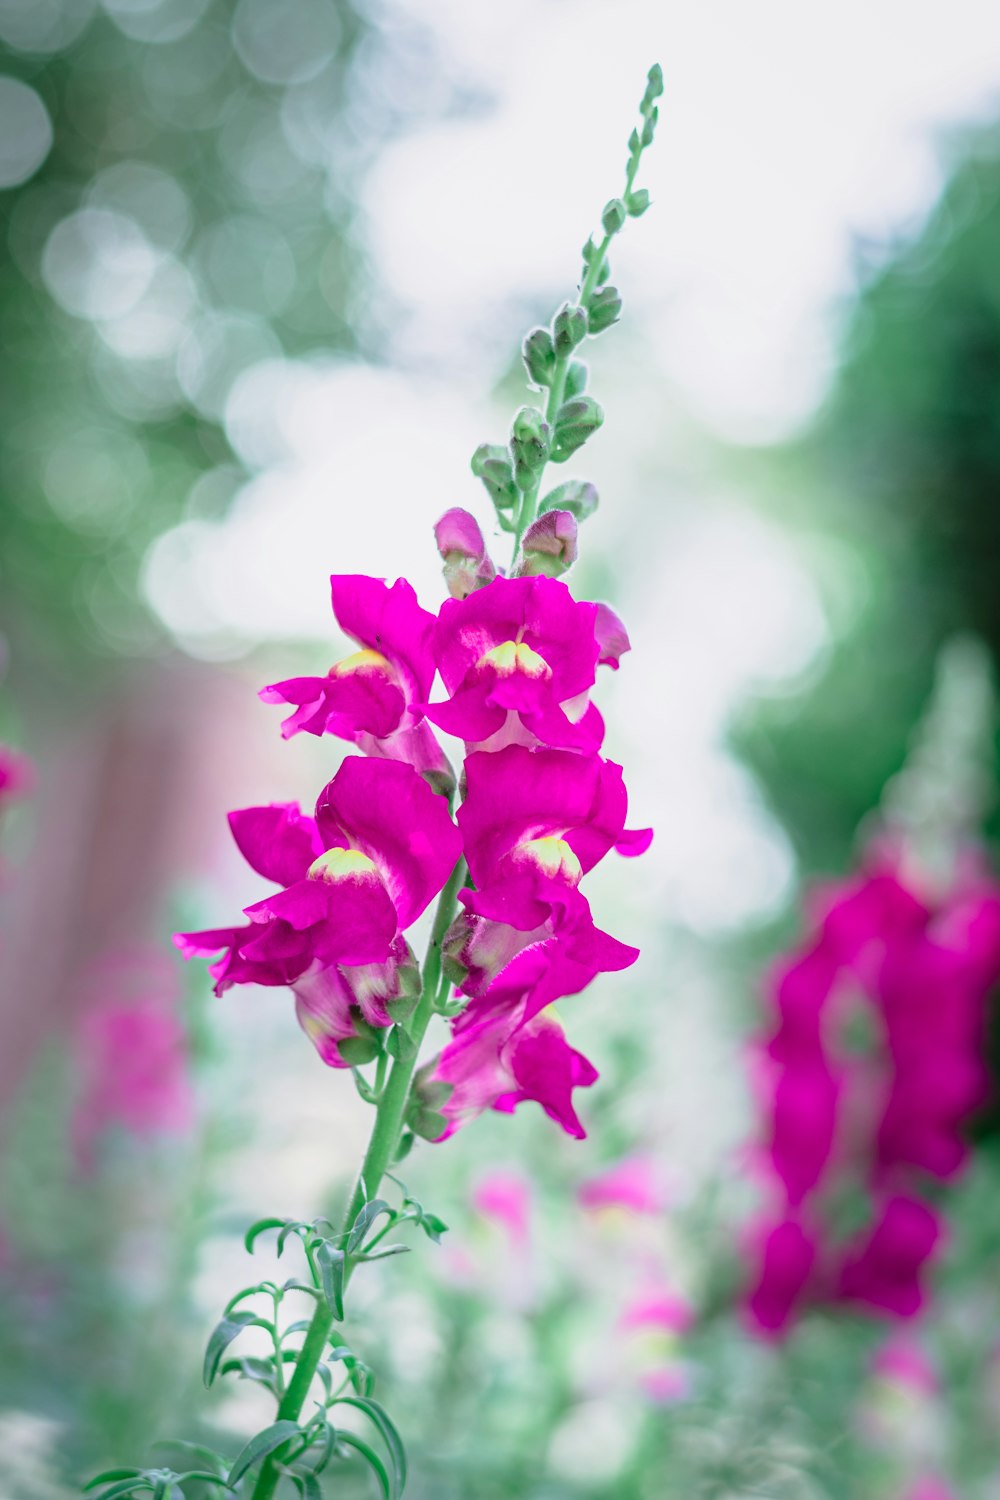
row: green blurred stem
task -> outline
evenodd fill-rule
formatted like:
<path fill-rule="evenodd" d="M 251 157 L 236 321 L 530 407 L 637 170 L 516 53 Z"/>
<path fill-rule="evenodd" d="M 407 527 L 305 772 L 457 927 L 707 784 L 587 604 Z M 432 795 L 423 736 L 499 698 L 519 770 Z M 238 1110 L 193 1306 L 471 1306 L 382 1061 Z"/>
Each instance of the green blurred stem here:
<path fill-rule="evenodd" d="M 455 914 L 457 893 L 466 876 L 465 860 L 460 858 L 440 896 L 423 969 L 421 998 L 409 1029 L 412 1045 L 404 1055 L 395 1059 L 377 1106 L 369 1145 L 341 1225 L 345 1237 L 365 1202 L 375 1197 L 384 1175 L 395 1157 L 406 1116 L 413 1074 L 423 1039 L 434 1009 L 442 971 L 442 940 Z M 335 1317 L 325 1300 L 318 1303 L 292 1375 L 278 1409 L 277 1420 L 298 1421 L 327 1344 Z M 262 1467 L 250 1500 L 271 1500 L 280 1478 L 277 1460 L 270 1456 Z M 345 1267 L 345 1287 L 353 1269 L 349 1259 Z"/>

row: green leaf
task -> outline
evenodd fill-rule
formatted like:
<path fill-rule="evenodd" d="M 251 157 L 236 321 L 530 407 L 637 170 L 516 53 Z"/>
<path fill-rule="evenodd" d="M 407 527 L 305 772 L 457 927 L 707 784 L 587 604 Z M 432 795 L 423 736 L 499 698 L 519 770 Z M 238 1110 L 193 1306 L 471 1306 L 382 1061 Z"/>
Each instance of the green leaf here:
<path fill-rule="evenodd" d="M 224 1310 L 224 1316 L 230 1315 L 239 1302 L 250 1296 L 263 1293 L 270 1293 L 277 1290 L 274 1283 L 267 1281 L 262 1281 L 235 1294 L 227 1304 Z"/>
<path fill-rule="evenodd" d="M 568 400 L 583 393 L 586 389 L 589 373 L 589 368 L 585 361 L 575 359 L 570 361 L 564 381 L 563 392 L 564 399 Z"/>
<path fill-rule="evenodd" d="M 244 1447 L 230 1469 L 227 1481 L 231 1489 L 255 1463 L 273 1453 L 291 1438 L 298 1435 L 300 1430 L 296 1422 L 285 1420 L 276 1422 L 253 1437 Z"/>
<path fill-rule="evenodd" d="M 345 1252 L 335 1247 L 329 1240 L 323 1240 L 314 1254 L 325 1297 L 337 1320 L 342 1321 L 344 1316 L 343 1301 L 345 1270 Z"/>
<path fill-rule="evenodd" d="M 152 1444 L 152 1448 L 164 1448 L 178 1451 L 202 1460 L 214 1466 L 217 1473 L 224 1473 L 227 1465 L 226 1460 L 209 1447 L 186 1440 L 177 1439 L 157 1440 Z"/>
<path fill-rule="evenodd" d="M 203 1379 L 206 1387 L 210 1387 L 218 1374 L 220 1362 L 225 1351 L 241 1332 L 249 1326 L 268 1326 L 253 1313 L 243 1312 L 224 1317 L 216 1326 L 211 1335 L 206 1350 L 203 1367 Z"/>
<path fill-rule="evenodd" d="M 103 1471 L 97 1475 L 84 1485 L 84 1492 L 89 1491 L 98 1485 L 124 1479 L 134 1479 L 142 1476 L 143 1471 L 137 1468 L 119 1467 Z"/>
<path fill-rule="evenodd" d="M 280 1259 L 289 1235 L 296 1234 L 300 1236 L 310 1227 L 300 1221 L 285 1220 L 276 1241 L 276 1253 Z"/>
<path fill-rule="evenodd" d="M 554 509 L 567 510 L 581 521 L 592 515 L 597 508 L 599 500 L 598 491 L 593 484 L 585 481 L 571 480 L 559 485 L 543 498 L 538 508 L 539 516 Z"/>
<path fill-rule="evenodd" d="M 385 1465 L 375 1451 L 363 1440 L 352 1433 L 340 1429 L 337 1434 L 338 1446 L 349 1446 L 361 1454 L 377 1476 L 386 1500 L 397 1500 L 399 1492 L 395 1490 Z"/>
<path fill-rule="evenodd" d="M 431 1213 L 424 1213 L 420 1220 L 420 1224 L 426 1235 L 435 1243 L 440 1243 L 442 1234 L 448 1231 L 448 1225 L 437 1216 Z"/>
<path fill-rule="evenodd" d="M 407 1464 L 405 1448 L 397 1429 L 385 1410 L 377 1401 L 368 1397 L 341 1396 L 335 1404 L 344 1404 L 354 1407 L 367 1415 L 380 1434 L 387 1448 L 395 1478 L 394 1495 L 401 1494 L 406 1482 L 407 1472 Z"/>
<path fill-rule="evenodd" d="M 351 1256 L 360 1249 L 371 1225 L 382 1215 L 394 1216 L 394 1210 L 385 1199 L 377 1198 L 364 1204 L 353 1222 L 347 1242 L 346 1253 Z"/>
<path fill-rule="evenodd" d="M 268 1217 L 258 1221 L 247 1230 L 244 1239 L 244 1245 L 247 1252 L 252 1254 L 256 1238 L 262 1233 L 274 1228 L 280 1228 L 287 1222 L 284 1218 Z"/>
<path fill-rule="evenodd" d="M 140 1490 L 152 1490 L 152 1484 L 140 1470 L 137 1476 L 112 1485 L 109 1489 L 103 1491 L 95 1500 L 117 1500 L 121 1497 L 137 1494 Z"/>
<path fill-rule="evenodd" d="M 374 1249 L 370 1252 L 357 1254 L 354 1259 L 360 1263 L 368 1263 L 392 1256 L 410 1252 L 411 1247 L 401 1244 L 395 1244 Z"/>

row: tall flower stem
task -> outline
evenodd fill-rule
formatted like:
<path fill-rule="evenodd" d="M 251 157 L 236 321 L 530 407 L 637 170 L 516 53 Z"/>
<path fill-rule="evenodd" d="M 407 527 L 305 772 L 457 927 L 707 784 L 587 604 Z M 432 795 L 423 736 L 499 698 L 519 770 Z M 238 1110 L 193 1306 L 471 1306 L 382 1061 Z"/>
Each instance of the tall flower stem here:
<path fill-rule="evenodd" d="M 589 313 L 592 298 L 597 287 L 603 265 L 615 235 L 615 230 L 607 231 L 592 254 L 574 306 Z M 538 469 L 533 485 L 522 495 L 515 526 L 514 546 L 510 571 L 513 577 L 518 562 L 522 539 L 526 530 L 534 519 L 546 464 Z M 551 375 L 545 410 L 545 420 L 551 427 L 563 401 L 567 372 L 575 351 L 570 349 L 557 358 Z M 632 192 L 641 157 L 641 151 L 630 158 L 624 190 L 626 197 Z"/>
<path fill-rule="evenodd" d="M 395 1059 L 377 1105 L 371 1137 L 341 1225 L 346 1236 L 365 1202 L 374 1197 L 384 1176 L 395 1157 L 406 1116 L 415 1064 L 438 996 L 442 967 L 442 940 L 455 914 L 457 893 L 466 876 L 465 860 L 460 858 L 440 896 L 422 972 L 421 997 L 409 1029 L 410 1044 L 405 1053 Z M 333 1313 L 325 1301 L 318 1303 L 286 1390 L 278 1408 L 277 1420 L 298 1421 L 324 1352 L 334 1320 Z M 251 1500 L 272 1500 L 281 1474 L 273 1456 L 263 1463 Z M 352 1269 L 350 1260 L 345 1267 L 345 1285 Z"/>

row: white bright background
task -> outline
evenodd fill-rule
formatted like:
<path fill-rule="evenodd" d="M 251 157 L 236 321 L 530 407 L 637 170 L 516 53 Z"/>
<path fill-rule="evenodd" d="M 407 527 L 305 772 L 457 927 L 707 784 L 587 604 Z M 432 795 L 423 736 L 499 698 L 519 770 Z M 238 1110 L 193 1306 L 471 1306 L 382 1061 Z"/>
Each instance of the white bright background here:
<path fill-rule="evenodd" d="M 947 130 L 992 112 L 1000 99 L 1000 26 L 991 0 L 699 0 L 685 5 L 593 0 L 393 0 L 381 13 L 387 29 L 410 19 L 437 32 L 448 80 L 486 98 L 479 112 L 415 124 L 380 157 L 364 188 L 362 222 L 392 320 L 392 368 L 264 360 L 239 375 L 224 406 L 230 440 L 253 471 L 224 524 L 199 519 L 197 494 L 184 521 L 149 556 L 144 585 L 154 606 L 185 648 L 212 659 L 239 656 L 263 638 L 289 639 L 288 673 L 298 670 L 292 640 L 322 642 L 333 660 L 342 648 L 327 614 L 329 571 L 408 574 L 432 608 L 442 592 L 429 527 L 446 506 L 465 503 L 489 523 L 467 461 L 477 442 L 501 438 L 510 414 L 489 397 L 524 329 L 525 307 L 552 308 L 573 289 L 580 245 L 621 181 L 626 141 L 649 62 L 660 60 L 667 78 L 658 137 L 639 177 L 654 197 L 650 214 L 628 226 L 612 258 L 627 321 L 590 351 L 596 394 L 609 397 L 606 427 L 573 468 L 599 480 L 605 506 L 586 531 L 585 547 L 617 557 L 635 652 L 611 688 L 612 753 L 627 761 L 637 816 L 661 832 L 647 863 L 641 901 L 705 931 L 766 915 L 787 895 L 793 870 L 788 843 L 723 745 L 727 720 L 749 691 L 792 684 L 821 661 L 834 621 L 816 585 L 816 567 L 837 583 L 833 596 L 862 598 L 842 560 L 817 544 L 808 556 L 734 494 L 704 493 L 690 435 L 700 427 L 727 440 L 760 443 L 786 436 L 813 411 L 833 370 L 838 304 L 851 291 L 858 242 L 887 243 L 916 229 L 941 187 Z M 224 471 L 200 483 L 232 485 Z"/>

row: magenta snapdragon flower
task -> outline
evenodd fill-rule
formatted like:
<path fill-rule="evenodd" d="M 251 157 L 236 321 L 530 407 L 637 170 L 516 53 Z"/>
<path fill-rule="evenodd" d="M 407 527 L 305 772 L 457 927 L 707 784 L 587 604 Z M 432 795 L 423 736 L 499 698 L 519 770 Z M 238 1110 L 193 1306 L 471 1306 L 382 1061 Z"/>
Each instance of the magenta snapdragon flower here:
<path fill-rule="evenodd" d="M 476 747 L 495 751 L 505 744 L 541 745 L 593 752 L 599 749 L 604 737 L 604 722 L 589 698 L 599 662 L 614 666 L 629 644 L 622 623 L 607 606 L 576 602 L 563 582 L 543 576 L 510 579 L 498 578 L 464 598 L 445 601 L 434 632 L 434 656 L 449 697 L 446 702 L 426 706 L 427 715 L 438 727 Z"/>
<path fill-rule="evenodd" d="M 225 951 L 211 969 L 219 994 L 235 982 L 290 987 L 296 994 L 299 1019 L 326 1061 L 336 1066 L 347 1065 L 338 1043 L 357 1034 L 356 1016 L 375 1028 L 390 1024 L 389 1003 L 411 991 L 415 965 L 403 935 L 442 889 L 461 851 L 461 841 L 444 801 L 412 767 L 398 762 L 349 757 L 321 794 L 314 819 L 302 814 L 295 803 L 252 808 L 230 814 L 230 826 L 239 849 L 253 869 L 282 888 L 245 909 L 249 921 L 237 927 L 178 935 L 177 943 L 186 956 Z"/>
<path fill-rule="evenodd" d="M 296 677 L 268 686 L 259 693 L 264 702 L 294 704 L 294 711 L 282 724 L 282 735 L 287 738 L 303 730 L 318 736 L 329 733 L 352 742 L 367 755 L 409 762 L 443 789 L 453 786 L 452 770 L 429 725 L 425 722 L 421 705 L 429 695 L 435 672 L 433 641 L 436 617 L 419 606 L 412 586 L 402 578 L 389 587 L 382 580 L 356 574 L 331 576 L 332 607 L 339 626 L 361 649 L 332 666 L 324 677 Z"/>
<path fill-rule="evenodd" d="M 824 894 L 814 938 L 803 951 L 778 967 L 769 986 L 775 1026 L 755 1056 L 755 1073 L 767 1127 L 759 1163 L 771 1201 L 751 1240 L 756 1279 L 748 1299 L 751 1318 L 764 1332 L 780 1333 L 808 1301 L 843 1301 L 902 1318 L 917 1313 L 925 1298 L 923 1272 L 944 1232 L 939 1213 L 926 1198 L 928 1184 L 953 1178 L 967 1157 L 963 1126 L 988 1095 L 988 1077 L 983 1057 L 986 998 L 1000 976 L 1000 887 L 978 874 L 968 874 L 938 901 L 923 900 L 903 881 L 896 859 L 882 850 L 859 877 Z"/>

